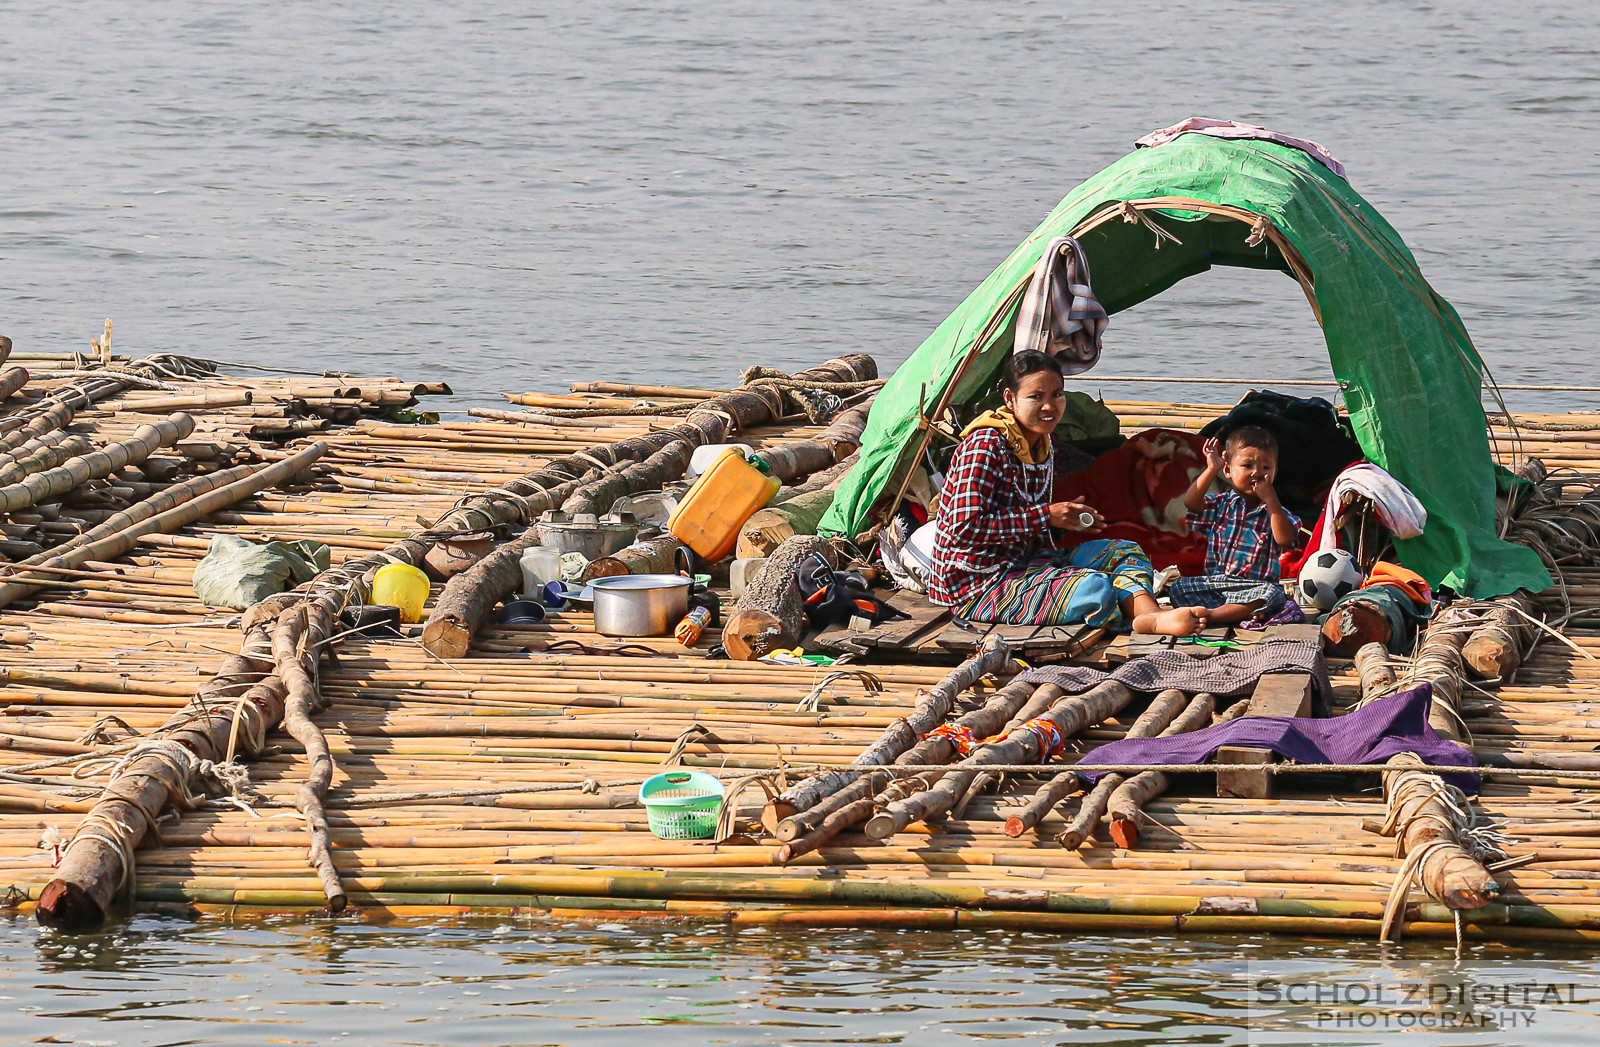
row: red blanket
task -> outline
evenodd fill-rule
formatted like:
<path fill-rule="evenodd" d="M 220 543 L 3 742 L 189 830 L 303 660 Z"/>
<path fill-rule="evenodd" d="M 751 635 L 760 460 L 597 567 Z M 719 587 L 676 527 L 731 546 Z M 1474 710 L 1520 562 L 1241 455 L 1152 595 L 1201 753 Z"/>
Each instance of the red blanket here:
<path fill-rule="evenodd" d="M 1185 532 L 1183 495 L 1204 467 L 1203 440 L 1195 434 L 1167 429 L 1150 429 L 1130 437 L 1121 447 L 1101 455 L 1090 467 L 1057 480 L 1054 499 L 1087 503 L 1101 513 L 1108 525 L 1099 534 L 1079 536 L 1069 534 L 1065 542 L 1073 544 L 1092 538 L 1125 538 L 1140 544 L 1158 569 L 1175 563 L 1187 576 L 1204 573 L 1205 539 Z"/>

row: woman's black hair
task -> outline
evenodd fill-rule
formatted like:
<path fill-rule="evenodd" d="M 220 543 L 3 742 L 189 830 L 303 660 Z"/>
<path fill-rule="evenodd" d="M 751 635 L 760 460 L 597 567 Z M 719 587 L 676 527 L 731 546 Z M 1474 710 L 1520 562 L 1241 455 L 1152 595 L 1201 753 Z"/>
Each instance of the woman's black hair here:
<path fill-rule="evenodd" d="M 1001 384 L 1002 389 L 1015 393 L 1020 388 L 1021 380 L 1029 375 L 1045 371 L 1053 372 L 1059 377 L 1063 377 L 1062 366 L 1056 358 L 1043 352 L 1032 350 L 1028 350 L 1011 356 L 1002 369 Z"/>

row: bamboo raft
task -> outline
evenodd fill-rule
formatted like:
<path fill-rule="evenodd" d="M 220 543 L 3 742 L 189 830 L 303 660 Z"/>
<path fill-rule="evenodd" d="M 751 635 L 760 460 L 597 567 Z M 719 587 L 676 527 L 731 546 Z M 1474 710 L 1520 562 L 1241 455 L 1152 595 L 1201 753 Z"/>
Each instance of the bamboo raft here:
<path fill-rule="evenodd" d="M 1404 766 L 1296 781 L 1272 799 L 1219 796 L 1207 775 L 1131 780 L 1081 796 L 1061 766 L 963 772 L 930 789 L 952 756 L 907 724 L 967 715 L 1019 728 L 1057 697 L 1011 681 L 1008 652 L 985 648 L 958 666 L 877 661 L 851 670 L 705 658 L 715 628 L 689 650 L 668 638 L 621 643 L 595 634 L 590 615 L 568 608 L 533 626 L 469 628 L 465 653 L 442 657 L 415 626 L 399 639 L 349 634 L 333 617 L 365 570 L 421 551 L 452 527 L 523 526 L 536 493 L 519 482 L 552 462 L 604 445 L 672 434 L 691 405 L 726 391 L 594 384 L 569 396 L 510 393 L 515 408 L 426 425 L 413 420 L 417 398 L 447 389 L 393 378 L 250 374 L 172 357 L 132 363 L 109 354 L 109 327 L 100 358 L 16 356 L 0 372 L 0 524 L 9 567 L 0 569 L 0 860 L 7 908 L 80 913 L 98 898 L 53 884 L 74 868 L 107 902 L 228 916 L 273 912 L 437 915 L 497 912 L 847 926 L 1378 936 L 1382 934 L 1600 943 L 1600 811 L 1594 804 L 1600 670 L 1600 566 L 1573 563 L 1536 609 L 1567 618 L 1564 641 L 1541 636 L 1507 681 L 1463 680 L 1458 640 L 1411 666 L 1335 663 L 1336 712 L 1406 669 L 1438 674 L 1479 761 L 1523 768 L 1487 778 L 1472 807 L 1504 836 L 1488 898 L 1438 898 L 1418 888 L 1393 836 L 1423 829 L 1435 796 L 1407 792 Z M 295 603 L 240 614 L 201 605 L 191 588 L 194 567 L 218 534 L 327 543 L 335 566 Z M 674 764 L 716 773 L 733 789 L 719 842 L 657 840 L 635 796 L 642 779 Z M 1100 691 L 1070 718 L 1065 762 L 1106 740 L 1189 728 L 1212 719 L 1209 704 Z M 1497 453 L 1591 476 L 1600 473 L 1600 414 L 1490 416 Z M 873 820 L 807 838 L 806 809 L 782 802 L 817 788 L 817 769 L 855 787 Z M 824 425 L 723 404 L 739 439 L 762 450 L 815 445 Z M 1125 429 L 1197 428 L 1226 407 L 1111 401 Z M 871 770 L 909 752 L 924 777 Z"/>

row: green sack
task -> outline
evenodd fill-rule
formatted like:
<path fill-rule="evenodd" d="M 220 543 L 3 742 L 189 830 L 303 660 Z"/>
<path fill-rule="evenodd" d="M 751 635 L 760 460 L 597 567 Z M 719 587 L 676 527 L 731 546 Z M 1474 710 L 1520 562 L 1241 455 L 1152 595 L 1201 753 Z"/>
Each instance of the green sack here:
<path fill-rule="evenodd" d="M 1054 430 L 1057 439 L 1074 445 L 1099 444 L 1109 441 L 1119 443 L 1120 422 L 1116 415 L 1100 400 L 1080 391 L 1066 390 L 1063 413 Z"/>
<path fill-rule="evenodd" d="M 206 555 L 195 568 L 192 585 L 196 596 L 207 606 L 244 610 L 265 598 L 310 580 L 331 565 L 331 552 L 328 546 L 311 540 L 257 543 L 232 535 L 217 535 L 211 542 Z"/>

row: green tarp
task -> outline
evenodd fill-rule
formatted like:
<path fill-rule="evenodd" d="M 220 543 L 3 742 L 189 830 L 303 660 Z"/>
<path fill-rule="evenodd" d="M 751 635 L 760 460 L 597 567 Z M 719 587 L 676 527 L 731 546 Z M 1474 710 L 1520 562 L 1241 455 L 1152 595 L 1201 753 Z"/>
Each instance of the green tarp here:
<path fill-rule="evenodd" d="M 821 526 L 824 534 L 855 535 L 867 529 L 874 505 L 894 492 L 920 439 L 919 410 L 938 401 L 986 326 L 990 332 L 953 395 L 962 404 L 986 391 L 1010 349 L 1017 305 L 1011 293 L 1036 265 L 1046 243 L 1120 201 L 1173 197 L 1242 209 L 1267 218 L 1308 268 L 1334 373 L 1340 381 L 1358 440 L 1367 456 L 1413 490 L 1430 514 L 1424 535 L 1397 543 L 1401 561 L 1433 582 L 1478 597 L 1549 586 L 1549 576 L 1533 551 L 1498 540 L 1494 530 L 1495 479 L 1479 397 L 1482 364 L 1455 309 L 1431 289 L 1398 233 L 1347 183 L 1300 150 L 1265 142 L 1222 140 L 1191 132 L 1166 145 L 1133 152 L 1078 186 L 896 371 L 877 398 L 863 438 L 859 462 L 845 480 Z M 1216 264 L 1289 271 L 1270 237 L 1252 246 L 1246 222 L 1196 210 L 1143 210 L 1146 222 L 1113 218 L 1082 235 L 1097 296 L 1110 313 L 1130 307 Z M 1212 374 L 1227 373 L 1226 346 L 1195 345 L 1190 356 Z M 988 323 L 1004 306 L 1010 314 L 1002 324 Z M 1153 223 L 1177 238 L 1157 237 Z M 1115 357 L 1114 337 L 1105 351 Z"/>

